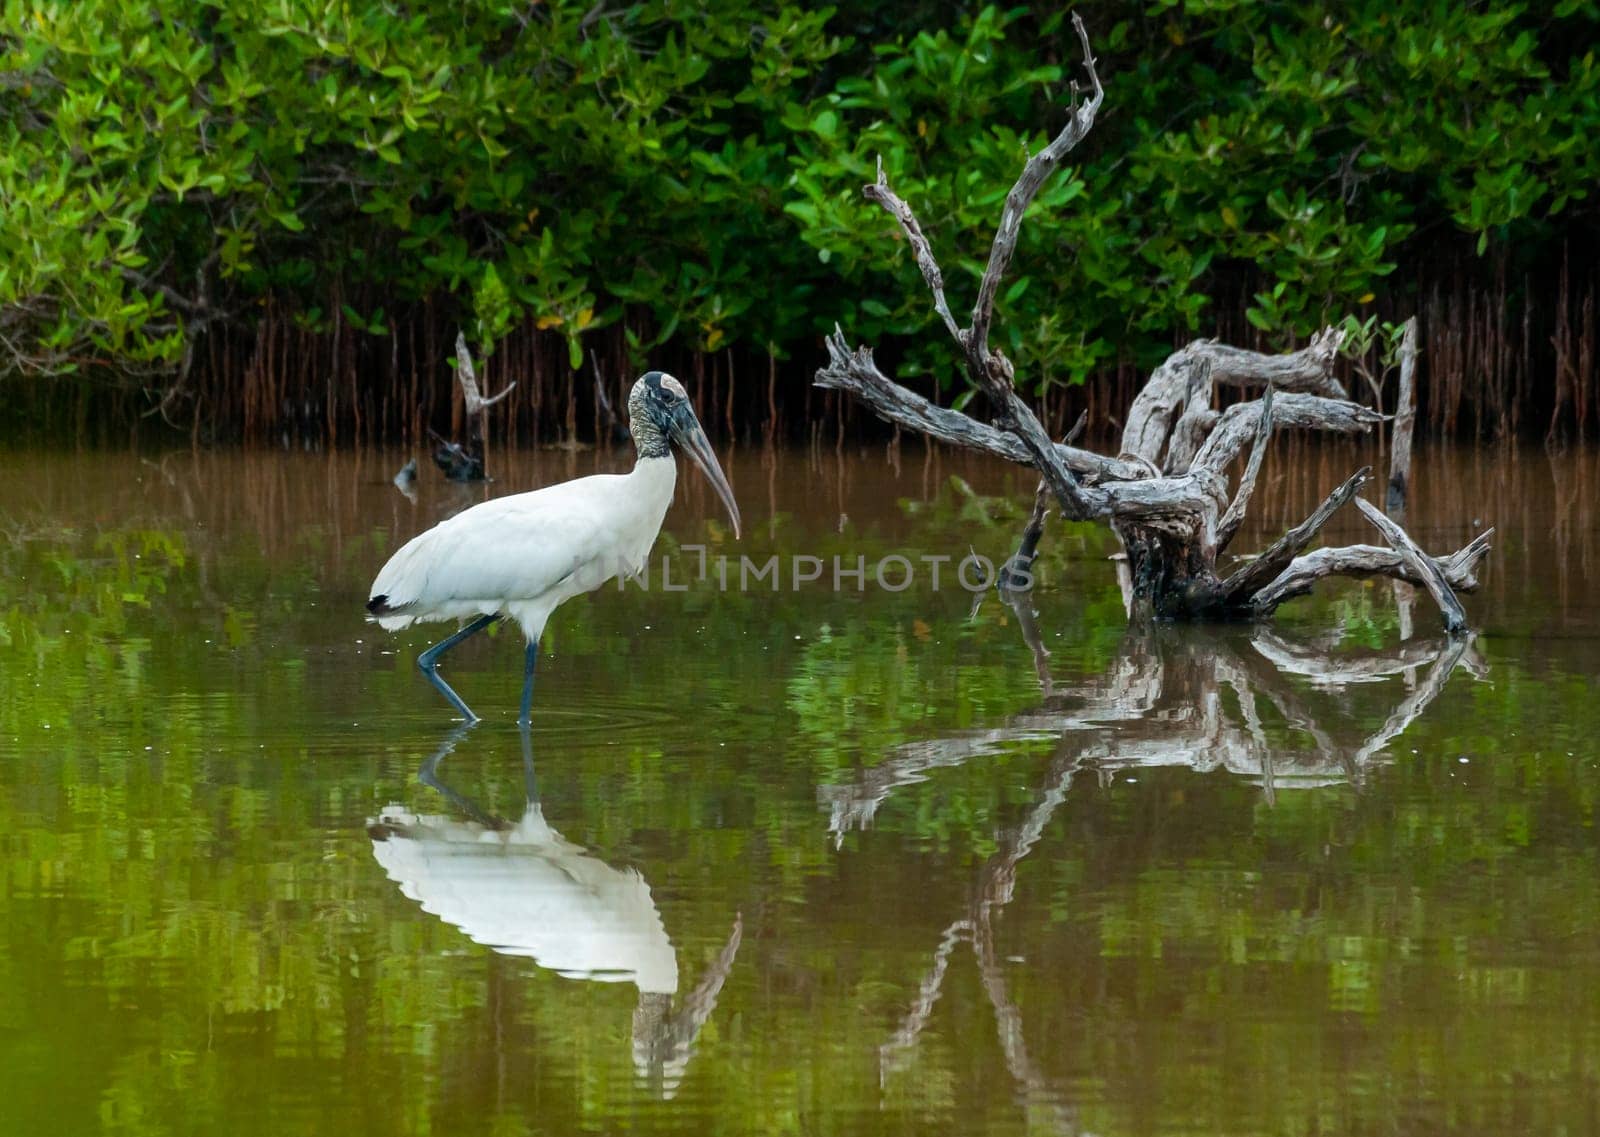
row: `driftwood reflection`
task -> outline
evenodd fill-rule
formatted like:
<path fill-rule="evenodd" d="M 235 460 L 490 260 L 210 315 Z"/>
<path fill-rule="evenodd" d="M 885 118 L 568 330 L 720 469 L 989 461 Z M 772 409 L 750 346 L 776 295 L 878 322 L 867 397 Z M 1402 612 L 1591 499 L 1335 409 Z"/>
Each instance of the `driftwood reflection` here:
<path fill-rule="evenodd" d="M 967 944 L 972 950 L 985 993 L 995 1013 L 997 1034 L 1005 1061 L 1025 1107 L 1042 1115 L 1051 1130 L 1062 1133 L 1077 1133 L 1076 1113 L 1070 1103 L 1045 1077 L 1028 1053 L 1019 1010 L 1009 994 L 1004 971 L 995 947 L 993 919 L 1013 897 L 1016 867 L 1039 840 L 1058 806 L 1065 800 L 1072 778 L 1084 765 L 1082 754 L 1059 754 L 1052 762 L 1042 789 L 1022 823 L 1005 836 L 1000 849 L 983 866 L 966 913 L 945 927 L 913 1004 L 890 1040 L 879 1047 L 880 1085 L 906 1065 L 941 993 L 943 983 L 956 948 Z"/>
<path fill-rule="evenodd" d="M 677 957 L 647 883 L 636 869 L 613 867 L 549 827 L 539 803 L 529 733 L 521 732 L 527 804 L 518 821 L 497 817 L 441 780 L 437 768 L 471 727 L 461 727 L 422 765 L 418 778 L 444 796 L 463 818 L 416 814 L 399 805 L 389 805 L 367 825 L 375 859 L 408 899 L 496 953 L 524 958 L 568 978 L 633 984 L 639 993 L 631 1027 L 635 1073 L 655 1092 L 668 1099 L 675 1093 L 692 1056 L 695 1041 L 713 1011 L 742 939 L 742 920 L 736 916 L 725 946 L 696 987 L 673 1006 L 680 982 Z"/>
<path fill-rule="evenodd" d="M 1468 637 L 1406 642 L 1383 652 L 1336 653 L 1338 633 L 1301 644 L 1270 628 L 1214 629 L 1141 623 L 1131 626 L 1118 657 L 1101 677 L 1073 685 L 1057 684 L 1027 596 L 1007 598 L 1032 657 L 1043 697 L 1040 706 L 996 726 L 903 745 L 852 782 L 819 790 L 836 844 L 850 830 L 868 826 L 880 805 L 898 788 L 924 780 L 933 769 L 957 765 L 1022 744 L 1055 740 L 1055 751 L 1028 812 L 982 869 L 965 910 L 943 929 L 911 1006 L 891 1038 L 879 1048 L 881 1081 L 907 1065 L 961 947 L 969 946 L 995 1017 L 1000 1046 L 1023 1103 L 1060 1133 L 1079 1130 L 1072 1106 L 1039 1070 L 1027 1051 L 1019 1011 L 1010 997 L 992 929 L 997 915 L 1012 898 L 1017 866 L 1035 846 L 1078 775 L 1092 773 L 1107 781 L 1118 769 L 1175 765 L 1199 771 L 1225 770 L 1260 785 L 1270 801 L 1285 788 L 1359 783 L 1387 745 L 1427 709 L 1459 666 L 1478 678 L 1485 670 Z M 1407 692 L 1379 728 L 1352 744 L 1337 740 L 1349 732 L 1324 726 L 1301 691 L 1344 693 L 1359 685 L 1402 682 Z M 1270 733 L 1262 719 L 1262 703 L 1273 708 L 1289 730 Z"/>
<path fill-rule="evenodd" d="M 1024 601 L 1013 608 L 1024 637 L 1032 650 L 1043 698 L 1039 706 L 993 726 L 905 744 L 848 783 L 820 787 L 818 797 L 829 813 L 828 829 L 837 842 L 850 830 L 868 827 L 879 806 L 896 788 L 920 782 L 934 769 L 957 765 L 1019 745 L 1060 739 L 1103 776 L 1130 767 L 1181 766 L 1204 772 L 1221 768 L 1259 783 L 1269 798 L 1284 788 L 1359 781 L 1385 745 L 1424 711 L 1459 665 L 1479 677 L 1484 670 L 1469 638 L 1417 640 L 1382 652 L 1330 655 L 1331 642 L 1299 643 L 1268 627 L 1214 629 L 1143 622 L 1131 625 L 1118 656 L 1103 675 L 1070 686 L 1056 683 L 1032 612 Z M 1339 742 L 1304 698 L 1301 687 L 1333 693 L 1402 675 L 1410 692 L 1378 731 L 1352 744 Z M 1264 701 L 1294 733 L 1289 739 L 1269 740 L 1260 711 Z"/>

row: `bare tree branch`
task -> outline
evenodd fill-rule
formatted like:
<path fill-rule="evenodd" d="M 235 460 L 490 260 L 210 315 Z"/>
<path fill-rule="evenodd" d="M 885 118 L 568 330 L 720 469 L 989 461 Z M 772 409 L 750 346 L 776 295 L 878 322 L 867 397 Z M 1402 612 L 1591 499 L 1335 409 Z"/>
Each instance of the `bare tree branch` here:
<path fill-rule="evenodd" d="M 980 422 L 963 413 L 938 406 L 883 374 L 876 366 L 870 347 L 851 349 L 837 326 L 826 342 L 831 362 L 816 373 L 815 382 L 818 387 L 847 391 L 886 421 L 956 447 L 983 451 L 1024 465 L 1034 465 L 1026 446 L 1013 435 Z M 1129 481 L 1148 476 L 1140 466 L 1068 446 L 1055 448 L 1064 466 L 1092 482 L 1111 479 Z"/>
<path fill-rule="evenodd" d="M 1261 399 L 1255 438 L 1250 456 L 1233 498 L 1218 525 L 1216 539 L 1216 549 L 1219 554 L 1228 546 L 1244 518 L 1273 429 L 1273 389 L 1269 386 Z"/>
<path fill-rule="evenodd" d="M 1363 514 L 1420 579 L 1440 608 L 1446 630 L 1454 636 L 1467 631 L 1467 623 L 1464 609 L 1438 565 L 1424 553 L 1411 537 L 1394 521 L 1364 499 L 1358 499 L 1357 505 Z"/>
<path fill-rule="evenodd" d="M 1026 209 L 1065 156 L 1091 130 L 1104 96 L 1083 22 L 1074 17 L 1093 93 L 1044 150 L 1028 159 L 1005 200 L 968 328 L 957 326 L 930 242 L 909 205 L 894 193 L 880 162 L 877 179 L 864 193 L 894 216 L 909 242 L 943 324 L 961 346 L 968 381 L 985 395 L 993 411 L 992 427 L 918 396 L 879 372 L 869 347 L 851 348 L 838 329 L 827 340 L 829 363 L 815 374 L 817 386 L 845 391 L 891 423 L 953 445 L 977 449 L 1038 469 L 1041 480 L 1029 519 L 1002 580 L 1016 589 L 1033 561 L 1053 495 L 1065 520 L 1108 520 L 1126 552 L 1117 569 L 1130 616 L 1137 607 L 1176 620 L 1229 620 L 1264 615 L 1326 575 L 1379 575 L 1426 581 L 1432 566 L 1396 524 L 1392 541 L 1400 552 L 1367 549 L 1303 552 L 1337 508 L 1356 494 L 1371 472 L 1365 468 L 1347 481 L 1307 519 L 1224 580 L 1217 561 L 1242 526 L 1273 433 L 1283 427 L 1359 435 L 1385 419 L 1381 413 L 1350 402 L 1333 369 L 1346 340 L 1342 327 L 1326 326 L 1301 349 L 1275 356 L 1200 339 L 1175 352 L 1152 373 L 1130 406 L 1116 458 L 1053 442 L 1015 386 L 1013 363 L 988 343 L 998 289 L 1013 256 Z M 1214 410 L 1217 388 L 1266 388 L 1263 397 Z M 1465 549 L 1444 573 L 1469 577 L 1487 542 Z M 1250 457 L 1230 499 L 1227 472 L 1248 447 Z"/>
<path fill-rule="evenodd" d="M 1354 403 L 1305 394 L 1276 391 L 1273 415 L 1275 428 L 1307 429 L 1346 434 L 1366 433 L 1383 418 L 1378 413 Z M 1261 407 L 1259 399 L 1230 406 L 1221 416 L 1211 434 L 1188 469 L 1202 466 L 1217 470 L 1225 469 L 1256 435 Z"/>
<path fill-rule="evenodd" d="M 1002 568 L 999 583 L 1001 591 L 1028 591 L 1033 583 L 1031 568 L 1036 556 L 1037 546 L 1043 534 L 1045 521 L 1048 515 L 1049 491 L 1048 483 L 1041 479 L 1037 486 L 1032 511 L 1016 551 Z M 1069 445 L 1080 435 L 1087 423 L 1087 413 L 1085 410 L 1063 438 L 1063 446 Z"/>
<path fill-rule="evenodd" d="M 1330 494 L 1304 522 L 1290 530 L 1264 552 L 1223 581 L 1220 587 L 1221 598 L 1227 603 L 1236 603 L 1251 596 L 1280 574 L 1317 534 L 1339 508 L 1354 497 L 1371 477 L 1371 467 L 1363 467 Z"/>
<path fill-rule="evenodd" d="M 1284 355 L 1269 355 L 1198 339 L 1174 354 L 1153 373 L 1129 409 L 1120 450 L 1157 463 L 1165 446 L 1173 414 L 1189 392 L 1189 375 L 1203 357 L 1210 365 L 1210 384 L 1246 387 L 1273 386 L 1281 392 L 1314 395 L 1340 400 L 1348 398 L 1342 386 L 1332 376 L 1332 368 L 1344 339 L 1344 331 L 1331 326 L 1316 334 L 1306 348 Z"/>
<path fill-rule="evenodd" d="M 985 393 L 994 411 L 996 424 L 1017 436 L 1059 501 L 1065 517 L 1082 520 L 1094 515 L 1094 508 L 1081 493 L 1076 477 L 1062 462 L 1037 418 L 1015 390 L 1013 365 L 1002 353 L 988 349 L 988 334 L 997 289 L 1013 253 L 1023 213 L 1064 156 L 1088 133 L 1104 96 L 1082 19 L 1073 15 L 1093 89 L 1092 98 L 1075 108 L 1067 125 L 1043 151 L 1029 159 L 1010 192 L 990 253 L 969 329 L 957 329 L 944 298 L 942 275 L 911 208 L 891 190 L 880 163 L 876 183 L 865 188 L 866 195 L 886 207 L 897 219 L 913 247 L 919 265 L 935 297 L 935 306 L 962 348 L 970 381 Z"/>
<path fill-rule="evenodd" d="M 880 155 L 877 162 L 877 181 L 863 188 L 863 194 L 869 199 L 877 202 L 898 221 L 910 244 L 917 264 L 933 295 L 935 309 L 953 338 L 960 345 L 962 341 L 961 333 L 945 298 L 942 273 L 932 252 L 930 244 L 909 205 L 889 187 Z"/>
<path fill-rule="evenodd" d="M 1391 457 L 1386 506 L 1389 513 L 1399 518 L 1403 515 L 1409 488 L 1411 453 L 1416 413 L 1416 392 L 1414 378 L 1417 350 L 1417 319 L 1413 315 L 1405 324 L 1399 354 L 1399 385 L 1398 400 L 1391 442 Z"/>
<path fill-rule="evenodd" d="M 1067 124 L 1045 148 L 1028 160 L 1021 175 L 1008 193 L 973 310 L 968 346 L 982 360 L 988 356 L 987 339 L 998 289 L 1014 251 L 1023 216 L 1034 198 L 1065 156 L 1089 133 L 1104 97 L 1086 29 L 1080 17 L 1074 12 L 1073 23 L 1081 44 L 1083 63 L 1091 82 L 1092 93 L 1086 101 L 1074 108 Z"/>
<path fill-rule="evenodd" d="M 1202 354 L 1189 369 L 1188 391 L 1183 412 L 1173 428 L 1167 447 L 1167 456 L 1164 468 L 1167 472 L 1178 473 L 1187 471 L 1195 455 L 1220 416 L 1211 407 L 1214 387 L 1211 376 L 1212 368 L 1210 360 Z"/>
<path fill-rule="evenodd" d="M 1257 615 L 1268 615 L 1285 601 L 1309 592 L 1318 581 L 1331 576 L 1356 577 L 1388 577 L 1421 586 L 1424 581 L 1396 551 L 1368 545 L 1321 548 L 1298 557 L 1275 579 L 1255 596 L 1252 606 Z M 1434 560 L 1453 588 L 1460 592 L 1477 589 L 1476 566 L 1490 548 L 1491 527 L 1454 555 Z"/>
<path fill-rule="evenodd" d="M 455 347 L 456 353 L 456 374 L 465 399 L 467 416 L 475 416 L 506 397 L 516 385 L 515 381 L 511 382 L 498 394 L 492 397 L 485 397 L 481 394 L 471 356 L 463 333 L 458 331 Z"/>

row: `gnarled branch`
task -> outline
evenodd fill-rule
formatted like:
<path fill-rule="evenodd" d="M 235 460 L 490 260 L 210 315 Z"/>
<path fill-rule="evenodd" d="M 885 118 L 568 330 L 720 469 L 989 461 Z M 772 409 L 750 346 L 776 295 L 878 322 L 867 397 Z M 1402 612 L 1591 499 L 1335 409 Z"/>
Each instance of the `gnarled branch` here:
<path fill-rule="evenodd" d="M 1027 161 L 1022 172 L 1008 194 L 981 282 L 969 332 L 968 350 L 977 352 L 980 361 L 988 356 L 987 339 L 999 286 L 1013 254 L 1024 214 L 1034 198 L 1064 157 L 1090 132 L 1104 96 L 1087 33 L 1081 18 L 1075 12 L 1073 23 L 1081 44 L 1083 63 L 1090 79 L 1092 93 L 1084 103 L 1075 106 L 1067 124 L 1046 147 Z"/>
<path fill-rule="evenodd" d="M 1088 134 L 1104 95 L 1082 19 L 1073 15 L 1094 93 L 1086 103 L 1075 105 L 1068 123 L 1044 150 L 1030 158 L 1010 191 L 991 249 L 969 328 L 957 329 L 944 297 L 942 274 L 910 206 L 891 190 L 880 163 L 876 183 L 864 188 L 865 195 L 881 204 L 894 215 L 911 243 L 920 268 L 935 296 L 935 307 L 962 348 L 970 381 L 988 397 L 998 425 L 1018 438 L 1060 503 L 1065 517 L 1083 520 L 1095 515 L 1095 508 L 1082 494 L 1076 478 L 1058 456 L 1053 445 L 1031 409 L 1015 392 L 1013 366 L 1002 353 L 990 350 L 987 340 L 998 286 L 1012 257 L 1023 214 L 1046 180 L 1067 153 Z"/>
<path fill-rule="evenodd" d="M 1421 580 L 1441 610 L 1446 629 L 1453 636 L 1467 630 L 1465 611 L 1438 565 L 1431 560 L 1399 525 L 1365 500 L 1357 500 L 1357 506 L 1370 523 L 1374 525 L 1406 564 Z"/>
<path fill-rule="evenodd" d="M 1173 414 L 1189 392 L 1189 376 L 1203 359 L 1209 366 L 1210 384 L 1244 387 L 1273 386 L 1281 392 L 1310 394 L 1340 400 L 1348 398 L 1342 386 L 1332 376 L 1332 369 L 1344 339 L 1343 330 L 1329 326 L 1317 334 L 1306 348 L 1284 355 L 1268 355 L 1207 340 L 1194 341 L 1157 368 L 1130 407 L 1121 442 L 1121 450 L 1157 463 L 1166 445 Z"/>
<path fill-rule="evenodd" d="M 1399 353 L 1399 390 L 1391 444 L 1390 472 L 1386 500 L 1388 512 L 1398 518 L 1403 514 L 1409 488 L 1411 455 L 1416 413 L 1415 371 L 1417 350 L 1417 318 L 1413 316 L 1405 322 Z"/>
<path fill-rule="evenodd" d="M 1219 589 L 1219 600 L 1230 607 L 1252 596 L 1281 573 L 1318 533 L 1339 508 L 1354 497 L 1371 476 L 1371 467 L 1363 467 L 1330 494 L 1304 522 L 1288 531 L 1264 552 L 1223 581 Z"/>
<path fill-rule="evenodd" d="M 1252 604 L 1257 615 L 1268 615 L 1285 601 L 1309 592 L 1318 581 L 1331 576 L 1354 577 L 1387 577 L 1421 586 L 1424 580 L 1395 550 L 1368 545 L 1321 548 L 1298 557 L 1276 578 L 1254 597 Z M 1454 591 L 1472 591 L 1477 588 L 1476 567 L 1488 550 L 1494 531 L 1491 527 L 1451 556 L 1434 560 Z"/>
<path fill-rule="evenodd" d="M 862 188 L 864 196 L 878 203 L 898 221 L 909 242 L 915 259 L 934 298 L 934 307 L 953 339 L 961 343 L 961 333 L 946 300 L 942 273 L 926 237 L 910 206 L 893 191 L 888 183 L 880 156 L 877 162 L 877 182 Z"/>
<path fill-rule="evenodd" d="M 1254 442 L 1246 468 L 1227 510 L 1218 525 L 1216 537 L 1216 547 L 1219 554 L 1227 548 L 1244 518 L 1273 429 L 1273 389 L 1269 386 L 1262 397 Z"/>
<path fill-rule="evenodd" d="M 980 422 L 967 415 L 938 405 L 889 378 L 876 366 L 871 347 L 851 348 L 838 328 L 825 340 L 831 362 L 817 371 L 813 381 L 818 387 L 846 391 L 888 422 L 956 447 L 978 450 L 1025 465 L 1034 465 L 1031 454 L 1015 435 Z M 1063 465 L 1092 484 L 1104 480 L 1131 481 L 1149 476 L 1141 466 L 1067 445 L 1055 447 Z"/>
<path fill-rule="evenodd" d="M 1366 434 L 1383 416 L 1358 404 L 1311 395 L 1281 392 L 1275 392 L 1273 414 L 1275 427 L 1315 430 L 1343 434 Z M 1230 406 L 1220 417 L 1212 432 L 1188 468 L 1202 466 L 1221 471 L 1241 453 L 1256 433 L 1262 408 L 1260 399 Z"/>
<path fill-rule="evenodd" d="M 1458 622 L 1441 577 L 1395 522 L 1386 534 L 1399 552 L 1360 549 L 1304 552 L 1336 510 L 1352 498 L 1369 475 L 1365 468 L 1335 490 L 1309 518 L 1224 580 L 1217 561 L 1241 527 L 1273 432 L 1283 427 L 1351 434 L 1366 433 L 1385 416 L 1349 401 L 1333 370 L 1346 337 L 1338 326 L 1326 327 L 1296 352 L 1267 354 L 1199 339 L 1180 349 L 1155 369 L 1131 404 L 1116 458 L 1052 442 L 1015 386 L 1012 362 L 988 344 L 997 290 L 1013 255 L 1025 211 L 1066 154 L 1089 132 L 1104 98 L 1087 34 L 1074 16 L 1093 93 L 1043 151 L 1029 158 L 1006 198 L 968 328 L 960 328 L 946 299 L 944 278 L 927 237 L 910 206 L 893 191 L 880 163 L 877 179 L 864 193 L 894 216 L 910 245 L 943 324 L 960 345 L 969 382 L 984 393 L 994 413 L 992 426 L 918 396 L 879 371 L 867 346 L 852 348 L 837 329 L 827 340 L 829 363 L 816 373 L 816 385 L 846 391 L 889 422 L 950 444 L 977 449 L 1035 468 L 1067 520 L 1108 520 L 1127 552 L 1118 569 L 1130 615 L 1137 604 L 1174 619 L 1224 620 L 1267 614 L 1323 576 L 1380 574 L 1432 583 L 1452 625 Z M 1041 537 L 1048 501 L 1041 490 L 1004 581 L 1015 588 Z M 1218 387 L 1265 388 L 1265 395 L 1217 410 L 1213 407 Z M 1248 447 L 1251 454 L 1235 489 L 1228 491 L 1229 470 Z M 1468 577 L 1487 542 L 1454 565 Z"/>

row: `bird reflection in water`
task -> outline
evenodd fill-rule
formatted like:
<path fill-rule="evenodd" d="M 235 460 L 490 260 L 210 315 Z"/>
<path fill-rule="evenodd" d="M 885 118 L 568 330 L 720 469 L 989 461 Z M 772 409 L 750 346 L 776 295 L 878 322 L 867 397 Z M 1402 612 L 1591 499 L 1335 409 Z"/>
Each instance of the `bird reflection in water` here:
<path fill-rule="evenodd" d="M 742 939 L 742 920 L 737 915 L 726 944 L 697 987 L 674 1006 L 680 982 L 677 957 L 647 883 L 637 869 L 614 867 L 562 836 L 546 822 L 538 798 L 529 731 L 521 731 L 527 805 L 516 822 L 493 815 L 440 780 L 437 767 L 472 727 L 460 727 L 422 765 L 418 778 L 445 797 L 465 818 L 419 814 L 391 804 L 367 824 L 376 860 L 409 900 L 498 954 L 524 958 L 568 978 L 604 982 L 632 982 L 639 993 L 633 1020 L 633 1060 L 637 1076 L 664 1099 L 674 1096 L 692 1056 L 694 1042 L 713 1011 Z"/>

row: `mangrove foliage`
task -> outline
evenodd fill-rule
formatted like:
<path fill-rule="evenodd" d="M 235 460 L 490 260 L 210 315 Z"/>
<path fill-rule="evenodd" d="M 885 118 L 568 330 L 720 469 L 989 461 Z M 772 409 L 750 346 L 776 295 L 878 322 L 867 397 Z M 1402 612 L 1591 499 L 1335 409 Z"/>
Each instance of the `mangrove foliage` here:
<path fill-rule="evenodd" d="M 910 254 L 880 255 L 892 226 L 858 192 L 877 170 L 966 256 L 949 264 L 953 304 L 970 304 L 1000 196 L 1067 115 L 1076 45 L 1065 9 L 904 2 L 822 8 L 745 0 L 594 5 L 588 0 L 410 5 L 300 0 L 5 0 L 0 18 L 0 398 L 23 377 L 136 393 L 119 406 L 205 420 L 213 434 L 266 433 L 290 420 L 338 439 L 418 430 L 418 405 L 445 399 L 454 329 L 529 378 L 526 399 L 565 397 L 572 429 L 572 371 L 620 373 L 649 358 L 768 374 L 768 359 L 814 363 L 836 321 L 853 340 L 902 344 L 903 373 L 929 373 L 949 390 L 961 384 L 946 362 L 911 339 L 927 319 Z M 1424 358 L 1460 371 L 1522 369 L 1498 397 L 1586 413 L 1596 365 L 1580 316 L 1595 294 L 1591 232 L 1600 170 L 1599 6 L 1591 0 L 1485 6 L 1293 2 L 1269 7 L 1225 0 L 1082 3 L 1116 112 L 1038 196 L 1048 223 L 1025 227 L 999 315 L 1021 383 L 1035 395 L 1162 359 L 1175 340 L 1213 332 L 1283 348 L 1334 314 L 1424 315 Z M 804 368 L 789 368 L 781 389 L 739 395 L 751 418 L 803 397 Z M 286 356 L 306 371 L 286 384 Z"/>

